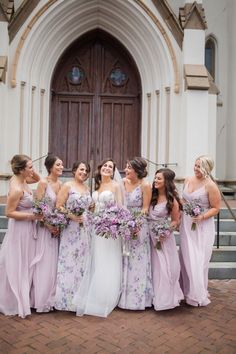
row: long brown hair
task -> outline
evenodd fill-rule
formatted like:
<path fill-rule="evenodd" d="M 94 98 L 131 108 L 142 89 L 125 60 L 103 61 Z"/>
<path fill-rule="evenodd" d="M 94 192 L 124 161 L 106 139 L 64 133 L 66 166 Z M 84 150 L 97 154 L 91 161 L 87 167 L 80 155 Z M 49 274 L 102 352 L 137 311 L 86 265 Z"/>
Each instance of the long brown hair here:
<path fill-rule="evenodd" d="M 109 161 L 111 161 L 113 164 L 113 174 L 114 176 L 114 170 L 115 172 L 116 165 L 112 158 L 108 158 L 104 159 L 97 167 L 97 171 L 96 169 L 94 177 L 95 181 L 95 190 L 98 190 L 101 184 L 101 169 L 104 164 Z M 111 177 L 113 178 L 113 176 Z"/>
<path fill-rule="evenodd" d="M 170 169 L 166 168 L 161 168 L 156 171 L 155 175 L 155 177 L 157 173 L 162 173 L 164 178 L 165 192 L 167 201 L 167 205 L 166 206 L 169 214 L 170 214 L 173 208 L 174 203 L 174 199 L 176 199 L 179 205 L 179 209 L 182 210 L 182 206 L 174 181 L 175 176 L 175 172 Z M 158 189 L 156 188 L 155 187 L 155 182 L 153 182 L 152 189 L 152 193 L 151 204 L 153 207 L 157 204 L 159 195 Z"/>

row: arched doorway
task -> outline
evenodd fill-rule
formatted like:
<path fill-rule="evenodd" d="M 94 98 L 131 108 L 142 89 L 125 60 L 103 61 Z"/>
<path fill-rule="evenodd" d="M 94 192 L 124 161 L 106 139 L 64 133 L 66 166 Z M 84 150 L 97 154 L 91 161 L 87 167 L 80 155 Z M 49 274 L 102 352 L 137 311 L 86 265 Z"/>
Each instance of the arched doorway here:
<path fill-rule="evenodd" d="M 141 84 L 138 71 L 133 60 L 125 48 L 117 40 L 101 30 L 95 30 L 78 39 L 64 52 L 55 69 L 51 87 L 51 110 L 50 121 L 49 150 L 63 159 L 65 170 L 69 172 L 74 161 L 80 159 L 87 161 L 93 161 L 94 166 L 105 157 L 112 157 L 116 162 L 119 169 L 123 169 L 127 158 L 140 154 L 141 123 L 140 119 L 141 103 Z"/>

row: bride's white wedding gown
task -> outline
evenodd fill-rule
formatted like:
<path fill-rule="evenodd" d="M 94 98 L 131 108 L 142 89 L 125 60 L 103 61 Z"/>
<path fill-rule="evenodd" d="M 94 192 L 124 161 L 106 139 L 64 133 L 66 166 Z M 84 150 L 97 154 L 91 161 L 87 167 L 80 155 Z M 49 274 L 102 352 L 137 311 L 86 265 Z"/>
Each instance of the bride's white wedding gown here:
<path fill-rule="evenodd" d="M 121 291 L 122 258 L 121 245 L 120 239 L 107 239 L 94 234 L 93 237 L 92 269 L 91 276 L 84 313 L 90 315 L 105 317 L 107 317 L 112 310 L 117 306 Z M 96 190 L 93 194 L 93 199 L 96 205 L 95 210 L 104 210 L 106 207 L 106 203 L 115 201 L 115 195 L 110 191 L 104 191 L 99 194 Z"/>

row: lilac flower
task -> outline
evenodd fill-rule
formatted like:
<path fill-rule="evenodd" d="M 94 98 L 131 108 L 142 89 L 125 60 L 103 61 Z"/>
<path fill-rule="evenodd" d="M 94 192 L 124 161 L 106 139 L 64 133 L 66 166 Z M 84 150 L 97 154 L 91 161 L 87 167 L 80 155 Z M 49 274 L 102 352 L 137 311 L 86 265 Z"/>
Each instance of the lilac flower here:
<path fill-rule="evenodd" d="M 67 207 L 67 210 L 74 215 L 78 216 L 82 215 L 87 207 L 86 199 L 82 197 L 78 199 L 73 199 Z"/>
<path fill-rule="evenodd" d="M 133 215 L 130 211 L 123 207 L 118 206 L 114 203 L 107 203 L 105 209 L 101 210 L 95 214 L 94 221 L 94 225 L 96 234 L 102 237 L 116 239 L 119 237 L 125 240 L 129 240 L 133 238 L 133 235 L 135 235 L 140 227 L 141 223 L 141 219 L 139 219 Z"/>
<path fill-rule="evenodd" d="M 193 217 L 200 215 L 204 210 L 200 203 L 200 199 L 194 199 L 191 201 L 186 202 L 183 206 L 183 210 L 185 214 L 190 216 Z M 196 224 L 194 221 L 191 226 L 191 230 L 195 230 L 196 228 Z"/>
<path fill-rule="evenodd" d="M 161 244 L 160 237 L 165 238 L 165 239 L 171 235 L 172 231 L 173 231 L 167 218 L 161 218 L 154 222 L 154 220 L 151 225 L 151 230 L 155 235 L 156 241 L 157 239 L 156 247 L 157 249 L 161 249 Z"/>

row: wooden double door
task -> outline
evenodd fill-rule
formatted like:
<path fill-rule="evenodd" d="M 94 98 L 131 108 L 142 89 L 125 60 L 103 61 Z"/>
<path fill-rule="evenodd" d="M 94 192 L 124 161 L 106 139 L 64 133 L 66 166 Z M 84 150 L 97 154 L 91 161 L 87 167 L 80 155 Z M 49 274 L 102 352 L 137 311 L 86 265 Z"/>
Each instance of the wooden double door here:
<path fill-rule="evenodd" d="M 89 33 L 81 38 L 68 48 L 59 61 L 54 73 L 51 88 L 51 109 L 49 143 L 49 151 L 61 157 L 65 167 L 65 171 L 69 172 L 75 160 L 93 161 L 95 167 L 103 158 L 110 157 L 115 160 L 119 169 L 123 169 L 127 158 L 140 155 L 140 139 L 141 133 L 140 110 L 141 88 L 139 75 L 135 63 L 121 44 L 104 32 L 98 30 Z"/>

